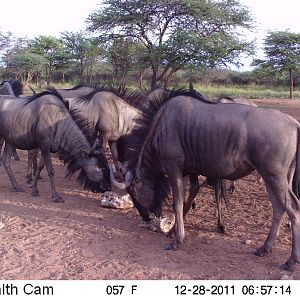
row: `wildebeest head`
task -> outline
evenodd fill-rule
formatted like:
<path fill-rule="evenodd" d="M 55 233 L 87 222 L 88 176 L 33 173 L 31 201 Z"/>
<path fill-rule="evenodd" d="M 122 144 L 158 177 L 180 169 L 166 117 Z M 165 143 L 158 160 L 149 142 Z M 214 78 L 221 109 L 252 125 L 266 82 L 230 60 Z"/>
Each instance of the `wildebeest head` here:
<path fill-rule="evenodd" d="M 110 175 L 108 164 L 103 151 L 100 147 L 94 145 L 93 147 L 88 150 L 81 150 L 79 157 L 72 156 L 68 153 L 64 151 L 60 151 L 60 157 L 67 165 L 68 172 L 67 173 L 68 177 L 72 176 L 75 172 L 80 171 L 77 179 L 84 189 L 102 193 L 111 190 Z"/>
<path fill-rule="evenodd" d="M 135 175 L 130 170 L 126 173 L 124 182 L 117 182 L 113 175 L 114 171 L 112 167 L 110 167 L 111 175 L 111 180 L 112 186 L 121 189 L 127 189 L 127 191 L 130 195 L 132 199 L 135 206 L 139 212 L 144 221 L 149 221 L 151 216 L 154 215 L 157 217 L 161 216 L 162 210 L 162 205 L 168 194 L 170 190 L 169 181 L 167 177 L 160 175 L 155 174 L 152 170 L 140 169 L 136 170 Z"/>
<path fill-rule="evenodd" d="M 86 187 L 91 186 L 95 184 L 99 184 L 99 192 L 103 192 L 111 190 L 110 178 L 108 165 L 102 150 L 91 150 L 89 153 L 84 151 L 81 152 L 82 160 L 81 162 L 87 178 L 84 179 L 83 184 L 86 183 Z"/>

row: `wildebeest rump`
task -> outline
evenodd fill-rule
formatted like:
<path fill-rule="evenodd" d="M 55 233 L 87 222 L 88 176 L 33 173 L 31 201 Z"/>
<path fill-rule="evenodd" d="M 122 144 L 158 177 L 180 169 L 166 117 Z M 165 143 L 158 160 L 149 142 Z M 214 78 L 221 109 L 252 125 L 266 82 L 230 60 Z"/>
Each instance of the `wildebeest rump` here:
<path fill-rule="evenodd" d="M 0 97 L 9 95 L 10 96 L 18 98 L 23 92 L 23 87 L 22 83 L 18 80 L 4 80 L 0 85 Z M 20 160 L 20 159 L 15 149 L 14 149 L 12 154 L 16 160 Z M 4 142 L 4 139 L 0 138 L 0 158 L 1 156 L 1 150 L 3 146 Z M 0 164 L 1 166 L 1 162 L 0 160 Z"/>
<path fill-rule="evenodd" d="M 89 178 L 101 191 L 110 190 L 109 171 L 103 152 L 101 151 L 94 152 L 86 138 L 73 119 L 59 94 L 55 90 L 43 92 L 34 96 L 28 100 L 1 99 L 0 104 L 0 136 L 8 142 L 3 153 L 2 160 L 14 188 L 17 191 L 21 190 L 12 173 L 9 162 L 11 154 L 12 146 L 20 149 L 27 150 L 40 148 L 42 154 L 42 158 L 39 164 L 37 173 L 34 178 L 33 182 L 32 191 L 33 195 L 37 195 L 37 179 L 42 168 L 46 164 L 47 169 L 50 180 L 53 201 L 61 201 L 60 197 L 56 191 L 53 176 L 53 168 L 50 153 L 61 152 L 64 162 L 68 163 L 69 174 L 80 171 L 78 179 L 86 186 Z"/>
<path fill-rule="evenodd" d="M 300 203 L 299 199 L 300 191 L 300 124 L 293 118 L 276 110 L 260 108 L 243 105 L 227 105 L 210 103 L 200 98 L 196 99 L 192 93 L 182 93 L 172 97 L 160 109 L 151 125 L 150 132 L 140 150 L 133 183 L 136 200 L 144 213 L 159 212 L 161 207 L 160 191 L 164 188 L 160 180 L 166 176 L 170 179 L 174 202 L 176 238 L 170 243 L 170 248 L 177 249 L 184 239 L 183 207 L 184 203 L 183 184 L 183 176 L 190 174 L 200 174 L 207 177 L 234 180 L 244 177 L 256 169 L 264 180 L 273 209 L 273 220 L 268 236 L 263 245 L 257 250 L 256 255 L 263 256 L 270 252 L 274 241 L 277 237 L 284 213 L 286 211 L 292 222 L 292 250 L 290 258 L 282 267 L 291 270 L 300 262 Z"/>

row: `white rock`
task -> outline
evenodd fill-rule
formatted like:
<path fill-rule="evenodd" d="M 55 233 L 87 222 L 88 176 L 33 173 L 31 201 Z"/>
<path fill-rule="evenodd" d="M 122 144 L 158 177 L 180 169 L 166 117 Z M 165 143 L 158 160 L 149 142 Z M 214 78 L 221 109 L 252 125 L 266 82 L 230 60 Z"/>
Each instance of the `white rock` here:
<path fill-rule="evenodd" d="M 175 218 L 172 214 L 172 216 L 166 216 L 159 218 L 154 217 L 148 222 L 143 221 L 137 226 L 141 227 L 146 228 L 152 231 L 157 232 L 168 233 L 171 229 L 173 226 L 175 222 Z"/>
<path fill-rule="evenodd" d="M 134 206 L 132 201 L 129 195 L 127 194 L 123 196 L 120 196 L 115 193 L 111 192 L 106 192 L 102 194 L 101 199 L 101 206 L 102 206 L 110 208 L 125 209 L 131 208 Z"/>

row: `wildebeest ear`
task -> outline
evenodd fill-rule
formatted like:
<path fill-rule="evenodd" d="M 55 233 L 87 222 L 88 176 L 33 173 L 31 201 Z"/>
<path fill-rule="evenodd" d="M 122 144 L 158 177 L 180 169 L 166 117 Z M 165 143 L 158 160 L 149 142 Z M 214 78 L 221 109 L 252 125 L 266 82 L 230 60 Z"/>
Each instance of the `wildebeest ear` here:
<path fill-rule="evenodd" d="M 89 158 L 89 153 L 87 151 L 83 150 L 81 150 L 81 156 L 86 159 Z"/>

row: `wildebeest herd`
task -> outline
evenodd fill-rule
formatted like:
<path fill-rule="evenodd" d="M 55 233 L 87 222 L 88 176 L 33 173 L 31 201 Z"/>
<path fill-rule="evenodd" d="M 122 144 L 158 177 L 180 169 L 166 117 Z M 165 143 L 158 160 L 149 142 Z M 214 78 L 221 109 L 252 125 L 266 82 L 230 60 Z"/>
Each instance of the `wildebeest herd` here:
<path fill-rule="evenodd" d="M 213 182 L 219 208 L 221 193 L 225 198 L 224 180 L 237 180 L 256 170 L 264 180 L 273 210 L 273 220 L 267 239 L 255 254 L 259 256 L 265 256 L 270 252 L 274 241 L 277 237 L 284 213 L 288 213 L 292 226 L 292 249 L 290 259 L 280 268 L 292 271 L 300 261 L 300 130 L 300 124 L 293 118 L 276 110 L 261 108 L 229 99 L 224 103 L 210 101 L 194 90 L 167 90 L 159 89 L 149 93 L 133 92 L 125 89 L 78 87 L 68 90 L 60 90 L 50 89 L 29 97 L 23 97 L 16 91 L 15 82 L 3 82 L 0 89 L 0 139 L 6 141 L 1 159 L 15 191 L 21 191 L 10 167 L 10 160 L 14 149 L 41 151 L 41 159 L 34 173 L 32 188 L 32 196 L 38 196 L 37 184 L 41 169 L 46 165 L 51 185 L 52 200 L 58 202 L 62 201 L 55 188 L 54 171 L 51 160 L 51 153 L 58 153 L 59 157 L 67 164 L 67 176 L 79 172 L 77 178 L 84 188 L 99 192 L 111 190 L 111 186 L 128 191 L 136 208 L 144 221 L 148 222 L 152 216 L 161 217 L 164 202 L 172 190 L 175 224 L 170 233 L 173 239 L 166 249 L 177 250 L 184 239 L 184 218 L 190 208 L 199 189 L 198 174 L 207 177 L 209 182 Z M 110 164 L 104 154 L 105 143 L 109 143 L 114 164 Z M 186 179 L 189 179 L 189 195 L 185 201 Z M 224 227 L 219 210 L 219 229 Z"/>

